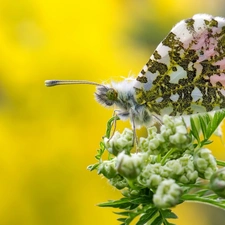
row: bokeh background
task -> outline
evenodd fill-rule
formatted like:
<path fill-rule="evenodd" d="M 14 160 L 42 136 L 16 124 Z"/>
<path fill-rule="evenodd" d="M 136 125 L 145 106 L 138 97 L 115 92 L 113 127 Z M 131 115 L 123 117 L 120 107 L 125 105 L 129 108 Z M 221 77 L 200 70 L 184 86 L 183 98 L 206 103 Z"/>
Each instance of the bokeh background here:
<path fill-rule="evenodd" d="M 219 16 L 225 16 L 225 5 L 222 0 L 207 1 L 203 0 L 161 0 L 157 1 L 135 0 L 82 1 L 70 0 L 59 1 L 45 0 L 0 0 L 0 150 L 0 225 L 84 225 L 88 224 L 97 225 L 115 225 L 117 216 L 112 213 L 113 209 L 98 208 L 96 204 L 107 200 L 121 197 L 120 193 L 94 172 L 90 172 L 85 168 L 90 164 L 95 163 L 94 156 L 104 133 L 107 120 L 112 116 L 112 111 L 103 108 L 94 101 L 93 94 L 96 87 L 83 85 L 48 88 L 44 87 L 44 79 L 85 79 L 98 82 L 115 80 L 120 80 L 131 74 L 138 74 L 158 43 L 164 38 L 174 24 L 184 18 L 188 18 L 197 13 L 206 13 Z M 186 203 L 174 208 L 179 217 L 177 225 L 224 225 L 225 215 L 224 211 L 201 205 L 190 203 Z M 220 138 L 216 138 L 212 148 L 217 158 L 224 159 L 225 148 Z"/>

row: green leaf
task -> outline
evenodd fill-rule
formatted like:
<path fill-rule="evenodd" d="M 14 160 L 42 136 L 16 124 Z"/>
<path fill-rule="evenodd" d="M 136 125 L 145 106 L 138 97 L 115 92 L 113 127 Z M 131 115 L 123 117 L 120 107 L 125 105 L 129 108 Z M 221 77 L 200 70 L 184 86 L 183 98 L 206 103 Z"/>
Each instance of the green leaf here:
<path fill-rule="evenodd" d="M 120 212 L 113 212 L 118 215 L 129 216 L 131 213 L 131 211 L 124 211 Z"/>
<path fill-rule="evenodd" d="M 204 139 L 206 139 L 207 126 L 206 122 L 207 124 L 205 115 L 203 115 L 198 117 L 199 119 L 201 129 Z M 208 115 L 207 113 L 206 115 Z"/>
<path fill-rule="evenodd" d="M 151 224 L 152 225 L 161 225 L 163 222 L 163 217 L 161 215 L 157 217 Z M 163 223 L 166 224 L 168 223 Z M 166 220 L 165 219 L 165 221 L 166 221 Z"/>
<path fill-rule="evenodd" d="M 131 199 L 126 198 L 122 198 L 119 200 L 111 200 L 107 202 L 98 204 L 98 206 L 103 207 L 107 207 L 118 208 L 123 209 L 127 208 L 131 205 L 130 200 Z"/>
<path fill-rule="evenodd" d="M 121 222 L 125 222 L 126 220 L 126 218 L 118 218 L 117 220 Z"/>
<path fill-rule="evenodd" d="M 141 216 L 139 220 L 136 225 L 142 225 L 146 224 L 149 220 L 153 218 L 156 213 L 158 213 L 158 209 L 154 208 L 153 208 L 149 210 Z"/>
<path fill-rule="evenodd" d="M 219 126 L 225 117 L 225 110 L 218 110 L 220 111 L 216 111 L 213 116 L 212 116 L 207 113 L 203 114 L 195 115 L 190 118 L 191 129 L 190 132 L 195 139 L 196 139 L 199 144 L 200 142 L 200 133 L 202 133 L 204 138 L 201 142 L 201 146 L 206 145 L 211 143 L 211 141 L 209 139 L 213 134 Z"/>
<path fill-rule="evenodd" d="M 164 225 L 176 225 L 176 224 L 168 222 L 167 220 L 166 223 L 164 221 Z"/>
<path fill-rule="evenodd" d="M 131 204 L 129 208 L 129 210 L 132 210 L 138 207 L 140 205 L 136 204 Z M 141 204 L 141 203 L 140 202 L 140 204 Z"/>
<path fill-rule="evenodd" d="M 188 191 L 192 193 L 189 193 L 182 195 L 182 200 L 195 202 L 208 204 L 214 206 L 218 207 L 222 209 L 225 209 L 225 199 L 220 198 L 219 196 L 209 191 L 209 189 L 197 190 L 196 192 L 195 189 L 193 189 Z"/>
<path fill-rule="evenodd" d="M 134 204 L 148 204 L 152 203 L 152 196 L 149 196 L 145 195 L 143 196 L 131 199 L 130 202 Z"/>
<path fill-rule="evenodd" d="M 90 165 L 86 168 L 91 171 L 92 171 L 96 169 L 99 165 L 99 163 L 94 164 Z"/>
<path fill-rule="evenodd" d="M 214 133 L 225 117 L 225 110 L 221 110 L 223 111 L 219 111 L 215 112 L 215 113 L 211 121 L 210 122 L 210 126 L 208 130 L 207 137 L 208 135 L 208 138 Z"/>
<path fill-rule="evenodd" d="M 202 147 L 204 145 L 208 145 L 212 143 L 214 141 L 208 140 L 207 139 L 202 141 Z"/>
<path fill-rule="evenodd" d="M 120 119 L 117 115 L 115 116 L 113 116 L 107 123 L 107 125 L 105 137 L 110 138 L 111 132 L 112 127 L 114 123 L 116 123 L 117 120 L 121 120 Z"/>
<path fill-rule="evenodd" d="M 200 129 L 198 128 L 199 126 L 197 125 L 200 125 L 196 123 L 198 123 L 198 121 L 194 116 L 190 118 L 191 130 L 191 134 L 194 136 L 198 143 L 200 142 L 200 136 L 199 138 Z"/>
<path fill-rule="evenodd" d="M 129 218 L 125 218 L 124 222 L 126 222 L 120 225 L 128 225 L 132 222 L 135 217 L 127 217 Z"/>
<path fill-rule="evenodd" d="M 163 217 L 170 219 L 177 219 L 178 218 L 176 214 L 174 213 L 169 209 L 164 209 L 166 210 L 162 210 L 161 212 L 163 215 Z"/>
<path fill-rule="evenodd" d="M 116 220 L 123 222 L 125 222 L 120 225 L 124 224 L 122 225 L 128 225 L 132 222 L 134 218 L 140 214 L 140 212 L 136 212 L 134 213 L 131 211 L 125 211 L 125 213 L 121 212 L 113 212 L 116 214 L 120 214 L 128 217 L 119 218 Z"/>

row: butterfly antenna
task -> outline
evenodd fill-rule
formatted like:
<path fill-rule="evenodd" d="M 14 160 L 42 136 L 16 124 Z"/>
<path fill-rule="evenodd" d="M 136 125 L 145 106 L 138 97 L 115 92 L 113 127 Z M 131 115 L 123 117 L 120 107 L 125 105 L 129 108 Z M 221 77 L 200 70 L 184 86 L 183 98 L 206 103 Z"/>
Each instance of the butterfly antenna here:
<path fill-rule="evenodd" d="M 95 82 L 94 82 L 83 80 L 46 80 L 45 83 L 46 86 L 49 87 L 50 87 L 58 85 L 62 85 L 77 84 L 86 84 L 98 86 L 102 86 L 103 85 Z"/>

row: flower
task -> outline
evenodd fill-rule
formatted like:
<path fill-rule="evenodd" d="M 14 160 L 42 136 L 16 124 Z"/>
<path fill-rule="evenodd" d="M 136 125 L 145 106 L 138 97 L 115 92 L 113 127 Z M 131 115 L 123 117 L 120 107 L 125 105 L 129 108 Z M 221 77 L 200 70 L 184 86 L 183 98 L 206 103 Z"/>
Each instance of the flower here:
<path fill-rule="evenodd" d="M 180 203 L 180 197 L 182 193 L 182 189 L 178 184 L 177 185 L 173 179 L 169 179 L 161 182 L 156 191 L 156 192 L 153 197 L 153 201 L 156 206 L 160 208 L 168 208 L 174 206 L 179 203 Z"/>
<path fill-rule="evenodd" d="M 109 179 L 115 177 L 117 174 L 116 165 L 115 167 L 116 162 L 116 158 L 115 158 L 111 160 L 106 160 L 102 162 L 99 166 L 98 170 L 98 174 L 102 174 L 107 178 Z"/>
<path fill-rule="evenodd" d="M 119 174 L 129 179 L 133 179 L 137 177 L 140 173 L 142 169 L 143 162 L 145 157 L 145 154 L 141 153 L 137 153 L 130 155 L 131 156 L 125 154 L 125 152 L 122 152 L 118 155 L 117 160 L 117 170 Z"/>
<path fill-rule="evenodd" d="M 104 143 L 106 147 L 110 153 L 116 156 L 121 152 L 125 151 L 128 155 L 133 146 L 133 131 L 127 128 L 126 127 L 121 135 L 117 130 L 111 138 L 104 138 Z"/>
<path fill-rule="evenodd" d="M 200 148 L 194 155 L 194 163 L 195 167 L 199 173 L 199 176 L 202 178 L 206 179 L 210 179 L 213 173 L 217 171 L 217 164 L 215 159 L 213 155 L 212 155 L 210 150 L 206 148 Z"/>
<path fill-rule="evenodd" d="M 212 190 L 221 197 L 225 198 L 225 168 L 221 168 L 223 169 L 220 169 L 211 176 L 210 182 L 210 186 L 211 190 Z"/>

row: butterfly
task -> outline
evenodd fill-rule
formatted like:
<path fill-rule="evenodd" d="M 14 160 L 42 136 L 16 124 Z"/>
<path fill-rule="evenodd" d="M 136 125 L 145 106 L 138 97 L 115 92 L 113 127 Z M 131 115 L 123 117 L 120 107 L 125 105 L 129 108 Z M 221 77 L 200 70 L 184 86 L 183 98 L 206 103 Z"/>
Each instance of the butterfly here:
<path fill-rule="evenodd" d="M 130 119 L 133 127 L 144 126 L 148 126 L 154 117 L 161 116 L 167 114 L 171 116 L 189 115 L 199 113 L 208 112 L 225 108 L 225 19 L 221 17 L 215 17 L 205 14 L 196 14 L 191 18 L 183 20 L 176 24 L 162 42 L 158 46 L 139 74 L 136 79 L 125 79 L 120 82 L 113 82 L 110 84 L 101 84 L 89 81 L 69 80 L 49 80 L 45 81 L 46 86 L 51 86 L 65 84 L 87 84 L 96 85 L 97 89 L 95 93 L 96 100 L 101 104 L 108 107 L 115 106 L 115 112 L 118 117 L 123 120 Z"/>

